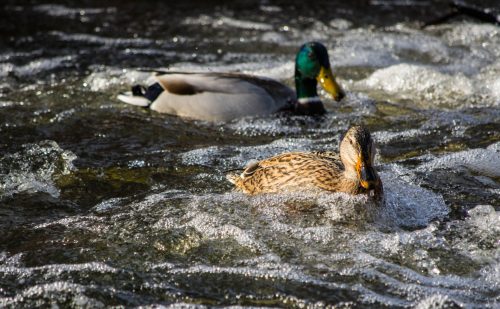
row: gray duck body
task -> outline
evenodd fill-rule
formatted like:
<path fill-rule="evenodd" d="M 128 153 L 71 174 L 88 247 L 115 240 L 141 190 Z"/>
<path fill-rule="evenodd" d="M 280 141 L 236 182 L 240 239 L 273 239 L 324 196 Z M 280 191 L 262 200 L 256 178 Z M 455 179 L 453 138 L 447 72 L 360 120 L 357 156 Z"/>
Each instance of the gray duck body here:
<path fill-rule="evenodd" d="M 149 106 L 153 110 L 160 112 L 187 118 L 209 121 L 218 121 L 222 122 L 246 116 L 261 116 L 271 114 L 283 110 L 292 109 L 296 100 L 295 92 L 287 86 L 277 81 L 268 78 L 235 73 L 196 73 L 164 72 L 154 76 L 154 80 L 164 89 L 159 95 Z"/>

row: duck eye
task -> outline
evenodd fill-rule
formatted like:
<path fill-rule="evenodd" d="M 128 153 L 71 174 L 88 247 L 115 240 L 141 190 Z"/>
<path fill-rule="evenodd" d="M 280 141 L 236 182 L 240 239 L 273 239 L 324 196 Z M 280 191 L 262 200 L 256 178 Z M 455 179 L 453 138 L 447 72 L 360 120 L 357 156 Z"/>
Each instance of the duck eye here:
<path fill-rule="evenodd" d="M 316 58 L 314 53 L 312 51 L 308 53 L 308 57 L 313 60 Z"/>

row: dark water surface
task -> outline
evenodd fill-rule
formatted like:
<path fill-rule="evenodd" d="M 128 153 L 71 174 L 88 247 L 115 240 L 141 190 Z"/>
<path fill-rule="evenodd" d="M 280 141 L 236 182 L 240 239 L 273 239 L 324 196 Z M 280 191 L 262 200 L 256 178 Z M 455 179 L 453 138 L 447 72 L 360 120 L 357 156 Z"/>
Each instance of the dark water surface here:
<path fill-rule="evenodd" d="M 224 4 L 217 1 L 53 1 L 3 1 L 0 14 L 0 307 L 65 307 L 223 305 L 294 307 L 499 308 L 500 296 L 500 27 L 461 17 L 421 30 L 422 23 L 438 17 L 448 9 L 446 1 L 377 1 L 346 2 L 235 1 Z M 348 96 L 339 104 L 324 97 L 329 114 L 321 119 L 284 115 L 238 119 L 224 125 L 185 120 L 122 104 L 115 99 L 118 92 L 150 75 L 140 69 L 158 68 L 193 71 L 237 71 L 276 78 L 292 86 L 294 56 L 300 44 L 313 40 L 323 41 L 328 48 L 334 69 Z M 340 136 L 351 124 L 366 123 L 378 144 L 377 162 L 386 191 L 387 204 L 379 210 L 364 198 L 337 194 L 310 195 L 300 194 L 249 197 L 233 192 L 224 177 L 225 171 L 243 166 L 246 162 L 291 150 L 337 150 Z M 477 4 L 498 9 L 496 1 L 482 1 Z"/>

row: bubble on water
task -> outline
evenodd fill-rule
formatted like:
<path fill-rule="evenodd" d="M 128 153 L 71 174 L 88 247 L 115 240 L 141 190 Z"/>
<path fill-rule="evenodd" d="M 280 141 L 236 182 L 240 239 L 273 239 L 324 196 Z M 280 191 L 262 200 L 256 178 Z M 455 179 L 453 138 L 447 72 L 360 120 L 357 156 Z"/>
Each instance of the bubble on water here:
<path fill-rule="evenodd" d="M 9 63 L 0 63 L 0 76 L 4 77 L 9 75 L 10 72 L 14 72 L 15 68 L 15 67 L 13 64 Z"/>
<path fill-rule="evenodd" d="M 72 299 L 72 303 L 75 307 L 86 308 L 103 308 L 106 306 L 101 301 L 88 297 L 84 295 L 77 295 Z"/>
<path fill-rule="evenodd" d="M 421 228 L 426 226 L 433 220 L 441 219 L 447 215 L 449 210 L 445 203 L 443 198 L 438 194 L 420 187 L 408 181 L 404 180 L 405 177 L 400 177 L 401 171 L 393 166 L 388 166 L 387 169 L 380 173 L 381 178 L 384 186 L 385 206 L 380 213 L 377 222 L 387 227 L 398 226 L 408 228 Z"/>
<path fill-rule="evenodd" d="M 175 303 L 167 305 L 169 306 L 155 304 L 150 308 L 167 309 L 191 309 L 195 308 L 200 309 L 204 309 L 209 308 L 209 306 L 198 304 L 195 305 L 191 303 L 181 302 L 177 302 Z M 237 306 L 228 306 L 231 308 L 238 309 L 243 307 Z M 145 308 L 149 308 L 151 306 L 140 306 Z"/>
<path fill-rule="evenodd" d="M 420 130 L 423 132 L 427 132 L 430 134 L 435 134 L 436 130 L 442 130 L 442 128 L 449 128 L 454 136 L 459 137 L 463 137 L 467 129 L 482 124 L 494 123 L 500 115 L 500 112 L 493 110 L 483 117 L 477 117 L 474 115 L 469 113 L 465 113 L 461 110 L 442 110 L 438 111 L 434 110 L 427 115 L 428 119 L 422 124 Z"/>
<path fill-rule="evenodd" d="M 227 17 L 222 17 L 218 19 L 217 18 L 216 24 L 219 25 L 223 24 L 233 28 L 245 29 L 254 30 L 272 30 L 273 26 L 269 24 L 258 22 L 249 21 L 245 20 L 241 20 L 233 18 Z"/>
<path fill-rule="evenodd" d="M 346 30 L 352 27 L 353 23 L 350 21 L 345 19 L 339 18 L 334 18 L 336 19 L 332 19 L 329 23 L 329 26 L 336 29 L 341 30 Z"/>
<path fill-rule="evenodd" d="M 469 46 L 475 44 L 484 42 L 495 43 L 500 43 L 500 31 L 498 27 L 494 25 L 486 23 L 476 23 L 464 22 L 462 23 L 453 24 L 452 26 L 448 25 L 442 26 L 436 28 L 446 29 L 445 33 L 441 36 L 450 44 L 457 45 Z"/>
<path fill-rule="evenodd" d="M 435 274 L 424 275 L 419 272 L 407 267 L 387 261 L 388 257 L 384 254 L 381 259 L 360 251 L 355 257 L 356 265 L 350 270 L 349 274 L 357 273 L 361 273 L 363 277 L 379 282 L 384 282 L 385 289 L 392 291 L 382 295 L 365 287 L 361 287 L 364 293 L 363 297 L 368 301 L 379 301 L 387 305 L 405 302 L 406 306 L 415 305 L 424 299 L 436 295 L 446 295 L 452 302 L 464 303 L 466 307 L 470 304 L 487 304 L 488 300 L 483 296 L 496 290 L 490 288 L 482 278 L 474 278 L 462 277 L 454 275 L 445 275 Z M 407 253 L 401 252 L 394 258 L 399 259 Z M 415 243 L 409 243 L 406 247 L 412 247 L 416 245 Z M 423 247 L 427 250 L 425 243 L 417 245 Z M 397 298 L 390 297 L 398 294 Z"/>
<path fill-rule="evenodd" d="M 60 281 L 62 277 L 71 276 L 84 273 L 88 275 L 93 274 L 105 274 L 109 275 L 119 273 L 119 270 L 101 262 L 90 262 L 79 264 L 56 264 L 31 267 L 27 267 L 8 265 L 0 265 L 0 275 L 10 277 L 14 275 L 19 284 L 24 284 L 26 280 L 36 275 L 40 275 L 47 281 L 52 283 L 31 285 L 13 297 L 0 297 L 0 306 L 14 306 L 19 303 L 24 304 L 31 299 L 38 299 L 42 297 L 49 300 L 61 299 L 65 295 L 70 299 L 89 302 L 90 308 L 99 303 L 82 295 L 88 290 L 86 286 L 65 281 Z M 55 294 L 58 298 L 52 298 Z M 77 296 L 74 299 L 71 295 Z M 84 298 L 79 298 L 79 295 Z"/>
<path fill-rule="evenodd" d="M 227 125 L 230 129 L 234 130 L 236 134 L 247 136 L 274 135 L 291 134 L 297 134 L 301 132 L 302 128 L 294 124 L 288 124 L 283 121 L 283 119 L 277 118 L 274 115 L 269 117 L 251 117 L 253 118 L 246 117 L 238 119 Z"/>
<path fill-rule="evenodd" d="M 489 94 L 495 102 L 496 106 L 500 105 L 500 61 L 496 60 L 494 63 L 490 63 L 482 69 L 480 73 L 477 76 L 477 83 L 478 87 L 482 94 L 488 95 Z M 500 53 L 500 43 L 499 45 L 499 55 Z"/>
<path fill-rule="evenodd" d="M 306 192 L 295 192 L 257 195 L 249 198 L 249 202 L 258 209 L 262 209 L 264 213 L 269 214 L 268 210 L 273 208 L 282 209 L 286 212 L 322 213 L 319 222 L 323 224 L 330 222 L 365 221 L 369 219 L 372 212 L 376 211 L 378 207 L 376 202 L 365 195 L 353 195 L 340 192 Z M 270 212 L 273 213 L 281 213 L 279 212 Z"/>
<path fill-rule="evenodd" d="M 230 17 L 223 16 L 219 17 L 214 17 L 207 15 L 203 14 L 196 17 L 188 17 L 183 20 L 182 24 L 187 25 L 202 25 L 206 26 L 209 25 L 215 28 L 234 28 L 238 29 L 259 30 L 272 30 L 273 26 L 269 24 L 237 19 Z"/>
<path fill-rule="evenodd" d="M 205 239 L 215 239 L 219 240 L 224 239 L 233 239 L 240 245 L 248 248 L 256 252 L 265 252 L 269 250 L 267 248 L 263 243 L 259 242 L 252 231 L 243 229 L 233 224 L 227 224 L 223 218 L 218 217 L 204 213 L 194 212 L 192 213 L 188 213 L 183 220 L 189 220 L 180 227 L 191 227 L 198 231 Z M 193 202 L 197 202 L 195 199 Z"/>
<path fill-rule="evenodd" d="M 418 309 L 440 309 L 449 308 L 462 307 L 463 305 L 452 300 L 447 295 L 437 294 L 436 294 L 429 297 L 427 297 L 418 302 L 418 304 L 413 308 Z"/>
<path fill-rule="evenodd" d="M 397 259 L 404 255 L 406 264 L 409 262 L 417 266 L 420 271 L 432 275 L 439 275 L 441 271 L 438 264 L 439 260 L 429 254 L 430 250 L 438 251 L 447 249 L 447 241 L 441 236 L 436 235 L 437 228 L 435 224 L 431 223 L 428 227 L 419 230 L 411 231 L 396 231 L 390 234 L 382 233 L 378 230 L 370 231 L 363 235 L 359 235 L 352 241 L 360 244 L 364 251 L 376 256 L 382 257 L 386 260 Z M 388 268 L 393 268 L 390 264 L 386 264 Z"/>
<path fill-rule="evenodd" d="M 459 229 L 463 231 L 464 236 L 460 239 L 454 240 L 458 248 L 464 251 L 464 253 L 477 260 L 484 262 L 484 260 L 497 260 L 492 265 L 499 262 L 500 254 L 500 240 L 498 235 L 500 235 L 500 211 L 495 211 L 494 207 L 490 205 L 479 205 L 467 211 L 469 216 L 465 219 L 465 225 L 461 225 Z M 492 272 L 491 276 L 500 276 L 498 272 Z"/>
<path fill-rule="evenodd" d="M 217 146 L 211 146 L 209 147 L 196 149 L 185 152 L 180 154 L 180 157 L 183 165 L 213 165 L 222 157 L 221 155 L 224 150 L 224 148 Z"/>
<path fill-rule="evenodd" d="M 53 180 L 54 176 L 68 174 L 74 169 L 72 162 L 77 158 L 72 152 L 61 149 L 57 143 L 53 141 L 48 140 L 33 144 L 26 144 L 22 146 L 22 150 L 12 154 L 8 154 L 0 159 L 0 188 L 2 192 L 2 196 L 9 196 L 16 193 L 25 192 L 31 193 L 36 192 L 45 192 L 55 197 L 59 197 L 59 190 L 56 186 Z"/>
<path fill-rule="evenodd" d="M 500 142 L 491 145 L 485 149 L 472 149 L 449 154 L 436 158 L 429 162 L 425 163 L 417 168 L 417 171 L 428 173 L 431 170 L 449 168 L 453 168 L 459 166 L 464 166 L 477 173 L 492 177 L 500 177 Z"/>
<path fill-rule="evenodd" d="M 9 255 L 6 251 L 2 251 L 1 253 L 0 251 L 0 272 L 3 271 L 8 272 L 6 271 L 12 270 L 14 271 L 22 265 L 23 261 L 24 253 L 19 253 L 11 255 Z"/>
<path fill-rule="evenodd" d="M 268 144 L 256 146 L 238 147 L 239 155 L 233 158 L 237 162 L 247 162 L 250 160 L 259 160 L 273 156 L 279 154 L 287 152 L 306 151 L 310 150 L 314 142 L 307 138 L 281 138 L 283 139 L 278 139 Z"/>
<path fill-rule="evenodd" d="M 498 247 L 500 247 L 500 244 L 497 244 L 496 249 L 497 247 L 497 254 L 492 264 L 485 267 L 480 271 L 482 279 L 478 284 L 483 284 L 489 287 L 492 291 L 496 291 L 500 290 L 500 253 L 498 253 Z"/>
<path fill-rule="evenodd" d="M 209 72 L 213 73 L 222 72 L 236 72 L 264 77 L 265 78 L 272 78 L 281 81 L 293 78 L 294 68 L 294 64 L 290 61 L 289 57 L 284 56 L 278 57 L 270 57 L 269 55 L 261 54 L 246 54 L 231 52 L 225 52 L 220 62 L 212 61 L 210 66 L 200 66 L 200 64 L 189 62 L 178 62 L 168 68 L 171 71 L 184 72 L 205 73 Z M 247 60 L 243 63 L 240 61 L 243 57 Z"/>
<path fill-rule="evenodd" d="M 245 197 L 237 194 L 229 193 L 224 194 L 212 194 L 197 196 L 193 196 L 188 203 L 189 211 L 184 215 L 182 221 L 182 227 L 191 227 L 197 230 L 204 237 L 210 239 L 230 239 L 235 240 L 238 244 L 255 252 L 266 253 L 268 250 L 267 246 L 258 239 L 252 230 L 245 227 L 245 222 L 241 220 L 237 220 L 227 212 L 235 213 L 247 212 L 247 209 L 239 209 L 241 203 L 245 203 Z M 216 210 L 212 205 L 217 205 Z"/>
<path fill-rule="evenodd" d="M 21 275 L 26 275 L 26 273 L 43 272 L 47 279 L 52 278 L 57 278 L 64 274 L 75 272 L 82 272 L 109 273 L 115 273 L 119 272 L 119 270 L 104 263 L 100 262 L 88 262 L 90 263 L 72 264 L 54 264 L 41 266 L 29 267 L 1 267 L 0 270 L 2 272 L 6 272 L 15 273 Z"/>
<path fill-rule="evenodd" d="M 212 146 L 204 148 L 196 149 L 179 154 L 183 164 L 188 165 L 214 165 L 219 164 L 223 166 L 234 166 L 243 168 L 251 160 L 261 160 L 281 153 L 293 151 L 309 151 L 313 142 L 312 140 L 303 138 L 286 138 L 282 139 L 278 139 L 268 144 L 253 146 L 242 147 L 228 146 L 222 147 L 216 146 Z"/>
<path fill-rule="evenodd" d="M 124 198 L 112 198 L 103 201 L 93 207 L 93 210 L 99 213 L 100 212 L 106 212 L 117 207 L 120 207 L 126 199 Z"/>
<path fill-rule="evenodd" d="M 413 137 L 417 137 L 429 135 L 432 133 L 431 131 L 419 129 L 410 129 L 402 131 L 397 132 L 385 131 L 381 131 L 373 132 L 372 135 L 376 142 L 382 144 L 389 143 L 395 141 L 399 141 L 406 138 Z"/>
<path fill-rule="evenodd" d="M 420 104 L 429 104 L 425 102 L 429 100 L 433 104 L 442 104 L 442 103 L 454 105 L 462 103 L 462 98 L 473 96 L 475 88 L 472 81 L 463 75 L 459 74 L 451 75 L 441 73 L 430 67 L 408 64 L 398 64 L 386 68 L 377 70 L 366 79 L 356 83 L 356 86 L 365 89 L 374 89 L 381 90 L 397 97 L 402 98 L 414 99 L 416 97 L 425 101 Z"/>
<path fill-rule="evenodd" d="M 274 79 L 280 81 L 293 78 L 294 74 L 295 63 L 289 59 L 283 62 L 271 61 L 267 61 L 264 63 L 256 64 L 242 70 L 242 74 L 243 73 L 265 77 Z"/>
<path fill-rule="evenodd" d="M 274 279 L 276 280 L 283 279 L 303 284 L 307 283 L 310 284 L 327 287 L 342 287 L 342 285 L 317 279 L 307 275 L 301 271 L 299 266 L 292 265 L 292 264 L 283 263 L 278 265 L 269 265 L 271 266 L 266 268 L 240 267 L 215 267 L 200 265 L 184 268 L 178 268 L 170 270 L 169 273 L 176 274 L 189 274 L 193 275 L 210 274 L 221 274 L 240 275 L 246 277 L 258 279 L 260 278 L 270 280 Z"/>
<path fill-rule="evenodd" d="M 102 71 L 97 71 L 92 73 L 84 79 L 84 83 L 88 86 L 90 90 L 95 91 L 100 91 L 105 90 L 113 86 L 122 85 L 126 86 L 128 91 L 132 85 L 137 84 L 147 84 L 148 79 L 153 75 L 149 72 L 144 72 L 132 70 L 128 70 L 124 72 L 120 69 L 110 68 L 106 68 Z"/>
<path fill-rule="evenodd" d="M 144 38 L 119 38 L 107 37 L 95 35 L 84 33 L 69 33 L 58 31 L 51 31 L 50 34 L 55 37 L 62 41 L 71 42 L 97 44 L 108 46 L 124 46 L 129 47 L 133 46 L 140 47 L 147 47 L 151 46 L 154 42 L 153 40 Z"/>
<path fill-rule="evenodd" d="M 277 43 L 281 43 L 286 41 L 286 37 L 282 34 L 280 32 L 270 31 L 268 32 L 263 33 L 260 40 L 262 41 L 269 42 Z"/>
<path fill-rule="evenodd" d="M 10 64 L 0 64 L 0 76 L 7 76 L 12 73 L 16 75 L 23 76 L 28 76 L 33 75 L 58 68 L 66 65 L 74 60 L 74 56 L 58 56 L 60 57 L 47 58 L 43 59 L 33 60 L 28 63 L 24 65 L 17 66 Z"/>
<path fill-rule="evenodd" d="M 490 81 L 489 89 L 490 89 L 492 96 L 493 96 L 498 100 L 497 103 L 500 104 L 500 77 L 497 77 L 497 78 Z"/>
<path fill-rule="evenodd" d="M 349 30 L 340 34 L 332 52 L 332 61 L 335 66 L 355 66 L 378 67 L 384 67 L 404 62 L 408 58 L 414 61 L 415 54 L 419 54 L 419 59 L 430 59 L 435 62 L 439 62 L 449 57 L 449 48 L 439 39 L 407 27 L 394 27 L 391 32 L 381 32 L 370 29 L 363 29 L 357 28 Z"/>
<path fill-rule="evenodd" d="M 76 307 L 103 308 L 104 304 L 98 300 L 88 297 L 83 294 L 88 290 L 87 286 L 63 281 L 56 281 L 51 283 L 33 285 L 13 297 L 4 297 L 0 298 L 0 306 L 12 306 L 16 307 L 20 304 L 29 304 L 31 299 L 33 299 L 32 306 L 43 304 L 47 305 L 52 304 L 53 307 L 58 308 L 57 301 L 68 302 Z M 48 302 L 41 302 L 40 299 L 44 299 Z M 93 290 L 96 288 L 89 288 Z"/>
<path fill-rule="evenodd" d="M 490 145 L 485 149 L 489 150 L 487 151 L 500 152 L 500 142 L 495 143 Z"/>
<path fill-rule="evenodd" d="M 50 16 L 57 17 L 76 18 L 82 15 L 91 15 L 105 13 L 109 13 L 116 12 L 116 8 L 91 8 L 87 7 L 83 8 L 74 8 L 63 5 L 53 4 L 45 4 L 41 5 L 37 5 L 33 7 L 33 10 L 44 13 Z"/>

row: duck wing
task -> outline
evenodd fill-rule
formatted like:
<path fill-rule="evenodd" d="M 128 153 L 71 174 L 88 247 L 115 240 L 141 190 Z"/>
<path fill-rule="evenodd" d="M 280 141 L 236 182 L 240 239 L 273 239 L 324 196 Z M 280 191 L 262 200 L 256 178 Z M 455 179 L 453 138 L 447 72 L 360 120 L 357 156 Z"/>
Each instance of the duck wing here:
<path fill-rule="evenodd" d="M 219 73 L 173 73 L 156 75 L 157 82 L 165 89 L 151 105 L 151 109 L 162 112 L 201 120 L 218 121 L 226 121 L 246 116 L 266 115 L 290 107 L 295 95 L 291 89 L 283 84 L 273 80 L 241 74 Z"/>
<path fill-rule="evenodd" d="M 227 78 L 234 78 L 245 81 L 263 89 L 271 96 L 277 101 L 286 100 L 286 104 L 289 108 L 293 108 L 293 104 L 296 100 L 296 94 L 294 90 L 280 82 L 270 78 L 237 73 L 220 73 L 219 76 L 221 75 Z"/>
<path fill-rule="evenodd" d="M 239 90 L 245 90 L 238 88 L 236 89 L 225 87 L 223 79 L 236 80 L 242 82 L 246 82 L 263 89 L 277 100 L 284 98 L 291 101 L 296 100 L 296 95 L 294 90 L 280 82 L 270 78 L 239 73 L 215 72 L 201 73 L 154 71 L 157 78 L 161 85 L 172 91 L 174 93 L 191 95 L 193 90 L 199 92 L 208 91 L 234 93 Z M 217 84 L 211 83 L 211 81 L 222 81 L 222 84 Z M 173 83 L 169 88 L 168 83 Z M 184 92 L 185 89 L 190 91 Z"/>
<path fill-rule="evenodd" d="M 331 161 L 331 163 L 335 164 L 340 169 L 344 169 L 344 167 L 339 154 L 335 152 L 327 151 L 323 151 L 319 152 L 313 152 L 313 154 L 317 156 L 319 158 Z"/>
<path fill-rule="evenodd" d="M 327 190 L 334 190 L 339 181 L 339 175 L 341 171 L 338 167 L 332 160 L 319 157 L 314 153 L 304 153 L 297 152 L 283 154 L 257 162 L 253 162 L 248 165 L 238 179 L 234 178 L 230 179 L 239 189 L 247 193 L 252 194 L 267 192 L 276 192 L 284 190 L 298 190 L 308 188 L 319 188 Z"/>

